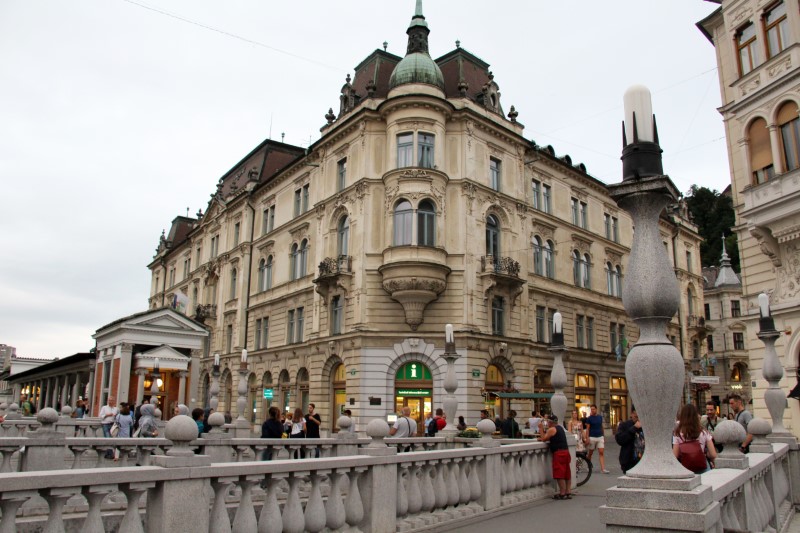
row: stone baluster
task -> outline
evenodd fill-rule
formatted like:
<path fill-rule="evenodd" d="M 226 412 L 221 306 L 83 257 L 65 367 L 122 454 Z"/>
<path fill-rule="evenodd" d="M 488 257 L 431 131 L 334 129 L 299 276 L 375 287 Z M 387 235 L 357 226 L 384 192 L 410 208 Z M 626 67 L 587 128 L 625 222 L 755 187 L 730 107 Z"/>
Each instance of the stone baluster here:
<path fill-rule="evenodd" d="M 421 511 L 422 505 L 422 495 L 420 483 L 420 464 L 410 463 L 407 469 L 407 511 L 409 515 L 414 515 Z"/>
<path fill-rule="evenodd" d="M 299 493 L 299 484 L 301 480 L 298 476 L 303 473 L 293 472 L 287 479 L 289 485 L 289 489 L 286 502 L 284 506 L 282 518 L 283 520 L 283 531 L 287 533 L 303 533 L 305 525 L 304 515 Z"/>
<path fill-rule="evenodd" d="M 428 463 L 423 461 L 424 462 L 418 463 L 419 473 L 419 482 L 421 497 L 422 498 L 421 511 L 428 513 L 432 512 L 435 508 L 435 494 L 431 476 L 430 467 Z"/>
<path fill-rule="evenodd" d="M 252 429 L 251 424 L 244 416 L 247 403 L 248 381 L 249 371 L 247 361 L 247 351 L 243 349 L 240 367 L 238 370 L 239 377 L 237 391 L 238 395 L 237 402 L 237 409 L 238 415 L 233 425 L 234 427 L 235 437 L 244 438 L 252 437 Z"/>
<path fill-rule="evenodd" d="M 457 435 L 458 431 L 454 424 L 458 407 L 458 402 L 455 393 L 458 388 L 458 382 L 455 371 L 455 361 L 460 357 L 456 350 L 452 324 L 447 324 L 445 336 L 445 348 L 442 356 L 447 363 L 447 368 L 444 383 L 444 387 L 446 394 L 443 400 L 443 408 L 446 415 L 446 425 L 440 432 L 444 437 Z"/>
<path fill-rule="evenodd" d="M 478 461 L 476 470 L 481 492 L 477 501 L 483 509 L 487 511 L 498 508 L 501 504 L 502 482 L 502 454 L 491 454 Z M 483 419 L 477 425 L 477 429 L 483 434 L 478 444 L 484 448 L 493 448 L 502 446 L 500 441 L 492 438 L 495 428 L 494 422 L 488 419 Z"/>
<path fill-rule="evenodd" d="M 337 531 L 346 525 L 346 515 L 344 505 L 342 501 L 342 494 L 340 485 L 345 478 L 346 474 L 339 471 L 333 471 L 328 474 L 330 482 L 330 492 L 325 506 L 326 526 L 330 531 Z"/>
<path fill-rule="evenodd" d="M 468 477 L 469 483 L 469 492 L 470 502 L 477 502 L 480 500 L 482 493 L 481 482 L 478 473 L 481 459 L 476 457 L 470 458 L 470 469 Z"/>
<path fill-rule="evenodd" d="M 0 494 L 0 510 L 3 514 L 0 518 L 0 533 L 17 533 L 17 529 L 16 520 L 18 509 L 26 502 L 37 495 L 36 491 L 15 491 L 11 492 L 4 492 Z"/>
<path fill-rule="evenodd" d="M 128 483 L 120 485 L 120 489 L 125 495 L 127 499 L 127 508 L 119 527 L 119 533 L 143 533 L 144 531 L 139 506 L 142 495 L 148 490 L 155 487 L 155 482 L 140 482 L 136 483 Z"/>
<path fill-rule="evenodd" d="M 467 474 L 467 470 L 469 466 L 469 462 L 467 458 L 462 458 L 458 464 L 458 474 L 456 482 L 459 488 L 459 499 L 458 503 L 464 505 L 470 502 L 471 496 L 471 490 Z"/>
<path fill-rule="evenodd" d="M 255 531 L 258 523 L 252 499 L 252 487 L 261 480 L 263 476 L 259 475 L 255 476 L 239 476 L 238 485 L 241 490 L 240 499 L 233 522 L 232 531 L 240 532 Z"/>
<path fill-rule="evenodd" d="M 277 497 L 277 487 L 283 476 L 270 475 L 268 474 L 266 478 L 262 483 L 262 486 L 265 490 L 265 499 L 259 516 L 258 525 L 258 533 L 281 533 L 283 530 L 283 523 Z"/>
<path fill-rule="evenodd" d="M 566 350 L 564 343 L 562 324 L 562 317 L 560 313 L 556 312 L 553 318 L 553 334 L 552 343 L 549 350 L 553 357 L 553 364 L 551 374 L 551 383 L 554 389 L 554 393 L 551 399 L 551 408 L 552 414 L 556 416 L 561 425 L 566 427 L 564 423 L 564 417 L 566 412 L 567 400 L 563 391 L 567 384 L 567 378 L 562 358 L 563 354 Z M 530 428 L 536 433 L 539 428 Z"/>
<path fill-rule="evenodd" d="M 447 496 L 446 504 L 451 507 L 459 503 L 460 497 L 458 481 L 458 471 L 459 467 L 454 458 L 450 460 L 445 460 L 443 465 L 442 465 Z"/>
<path fill-rule="evenodd" d="M 448 499 L 448 490 L 444 476 L 444 469 L 445 465 L 441 461 L 429 462 L 429 468 L 433 473 L 433 484 L 435 508 L 442 509 L 447 505 Z"/>
<path fill-rule="evenodd" d="M 396 515 L 399 519 L 405 517 L 408 512 L 409 505 L 408 502 L 408 493 L 405 485 L 403 481 L 408 475 L 408 464 L 398 464 L 397 488 Z"/>
<path fill-rule="evenodd" d="M 209 392 L 210 396 L 209 405 L 212 410 L 217 411 L 219 401 L 218 397 L 220 389 L 219 380 L 220 376 L 219 359 L 219 355 L 215 354 L 215 363 L 212 368 L 211 377 L 212 377 Z"/>
<path fill-rule="evenodd" d="M 104 499 L 111 493 L 117 489 L 116 485 L 91 485 L 83 487 L 83 495 L 86 499 L 89 505 L 88 513 L 80 529 L 81 533 L 104 533 L 105 531 L 101 514 L 101 506 Z"/>
<path fill-rule="evenodd" d="M 345 513 L 347 524 L 354 528 L 363 521 L 364 514 L 364 508 L 358 484 L 359 477 L 367 469 L 358 467 L 350 469 L 347 473 L 349 483 L 348 496 L 345 503 Z"/>
<path fill-rule="evenodd" d="M 772 440 L 790 443 L 798 442 L 785 428 L 783 422 L 783 417 L 786 406 L 786 397 L 784 392 L 778 384 L 784 375 L 784 370 L 779 358 L 775 349 L 775 343 L 781 334 L 776 330 L 769 303 L 769 295 L 762 293 L 758 297 L 760 312 L 759 329 L 757 336 L 763 342 L 765 347 L 762 374 L 764 378 L 768 383 L 768 388 L 763 395 L 772 420 Z"/>
<path fill-rule="evenodd" d="M 323 530 L 326 524 L 326 518 L 325 507 L 320 488 L 320 476 L 318 472 L 310 472 L 311 489 L 304 513 L 305 530 L 312 533 L 317 533 Z"/>
<path fill-rule="evenodd" d="M 231 533 L 231 525 L 225 500 L 236 478 L 234 477 L 227 478 L 218 478 L 212 481 L 211 485 L 214 491 L 214 502 L 211 509 L 208 532 Z"/>
<path fill-rule="evenodd" d="M 63 509 L 67 500 L 80 492 L 78 488 L 51 488 L 49 489 L 43 489 L 39 490 L 40 495 L 47 501 L 49 508 L 49 512 L 46 524 L 42 533 L 55 533 L 64 531 L 63 520 Z"/>

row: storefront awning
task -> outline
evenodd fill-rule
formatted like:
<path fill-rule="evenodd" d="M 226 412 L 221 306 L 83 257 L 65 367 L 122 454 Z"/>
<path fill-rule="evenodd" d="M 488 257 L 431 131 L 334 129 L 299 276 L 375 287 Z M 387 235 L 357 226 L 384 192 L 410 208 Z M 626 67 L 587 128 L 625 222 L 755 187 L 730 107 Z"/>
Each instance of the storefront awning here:
<path fill-rule="evenodd" d="M 489 392 L 489 394 L 505 399 L 548 399 L 552 397 L 554 393 L 528 393 L 496 392 Z"/>

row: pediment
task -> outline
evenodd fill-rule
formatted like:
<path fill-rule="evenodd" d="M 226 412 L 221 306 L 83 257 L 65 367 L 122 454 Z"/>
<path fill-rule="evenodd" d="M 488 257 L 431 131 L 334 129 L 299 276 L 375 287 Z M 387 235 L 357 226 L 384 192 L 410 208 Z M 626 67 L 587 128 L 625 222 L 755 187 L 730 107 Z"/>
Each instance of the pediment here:
<path fill-rule="evenodd" d="M 159 368 L 163 370 L 187 370 L 190 360 L 190 358 L 167 345 L 162 345 L 143 352 L 134 354 L 134 368 L 154 368 L 156 359 L 158 360 Z"/>

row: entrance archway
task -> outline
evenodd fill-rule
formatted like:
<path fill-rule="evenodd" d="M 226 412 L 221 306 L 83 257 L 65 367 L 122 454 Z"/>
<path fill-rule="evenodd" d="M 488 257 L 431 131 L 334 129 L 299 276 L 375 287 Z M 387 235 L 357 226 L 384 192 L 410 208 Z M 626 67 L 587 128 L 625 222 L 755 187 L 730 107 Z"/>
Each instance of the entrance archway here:
<path fill-rule="evenodd" d="M 395 410 L 398 414 L 407 405 L 411 410 L 410 417 L 417 422 L 417 434 L 424 434 L 424 419 L 426 414 L 431 412 L 433 404 L 432 399 L 433 380 L 430 369 L 419 361 L 411 361 L 400 367 L 395 378 Z"/>
<path fill-rule="evenodd" d="M 331 374 L 331 389 L 332 393 L 331 404 L 334 407 L 331 415 L 331 432 L 338 432 L 337 420 L 343 414 L 346 407 L 346 367 L 342 362 L 336 365 Z"/>
<path fill-rule="evenodd" d="M 504 389 L 505 385 L 504 375 L 502 370 L 499 366 L 492 364 L 488 364 L 486 371 L 486 377 L 484 387 L 484 407 L 489 413 L 490 419 L 494 420 L 497 418 L 504 419 L 503 403 L 501 398 L 492 393 L 500 392 Z"/>

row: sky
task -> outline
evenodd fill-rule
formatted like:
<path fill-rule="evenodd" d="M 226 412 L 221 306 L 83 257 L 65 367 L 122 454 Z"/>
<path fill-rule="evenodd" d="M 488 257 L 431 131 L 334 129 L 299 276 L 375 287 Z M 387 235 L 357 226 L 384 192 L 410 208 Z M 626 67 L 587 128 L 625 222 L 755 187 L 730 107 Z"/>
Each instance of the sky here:
<path fill-rule="evenodd" d="M 0 10 L 0 343 L 15 346 L 19 357 L 62 357 L 93 348 L 92 333 L 107 323 L 147 308 L 151 261 L 161 233 L 175 216 L 204 211 L 220 177 L 267 137 L 303 147 L 317 140 L 328 107 L 338 112 L 338 95 L 348 73 L 385 40 L 391 53 L 405 55 L 406 31 L 415 7 L 415 0 L 306 0 L 279 2 L 272 0 L 2 0 Z M 630 85 L 641 83 L 651 88 L 666 172 L 685 194 L 694 183 L 721 191 L 730 183 L 714 48 L 694 25 L 719 6 L 702 0 L 578 0 L 557 2 L 542 0 L 425 0 L 424 13 L 431 30 L 429 45 L 434 59 L 452 50 L 456 42 L 491 65 L 506 113 L 514 104 L 526 137 L 586 164 L 588 173 L 608 184 L 620 181 L 622 95 Z"/>

